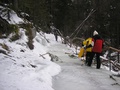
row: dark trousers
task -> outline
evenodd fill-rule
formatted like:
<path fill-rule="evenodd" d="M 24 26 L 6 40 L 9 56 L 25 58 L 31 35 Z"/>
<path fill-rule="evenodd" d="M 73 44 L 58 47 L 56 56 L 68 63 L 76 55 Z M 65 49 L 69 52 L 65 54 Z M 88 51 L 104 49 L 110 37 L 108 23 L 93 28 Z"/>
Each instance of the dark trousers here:
<path fill-rule="evenodd" d="M 88 61 L 90 60 L 91 54 L 93 52 L 86 52 L 86 59 L 85 64 L 88 65 Z"/>
<path fill-rule="evenodd" d="M 100 57 L 101 53 L 92 52 L 90 57 L 88 61 L 88 66 L 91 66 L 94 55 L 96 55 L 96 60 L 97 64 L 96 68 L 99 69 L 101 65 L 101 62 Z"/>

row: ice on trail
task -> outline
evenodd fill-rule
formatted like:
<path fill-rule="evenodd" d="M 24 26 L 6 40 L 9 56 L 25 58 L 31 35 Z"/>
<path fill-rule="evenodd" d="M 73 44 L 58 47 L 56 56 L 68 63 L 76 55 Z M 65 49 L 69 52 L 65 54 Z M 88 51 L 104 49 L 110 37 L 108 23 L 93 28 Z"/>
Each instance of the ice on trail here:
<path fill-rule="evenodd" d="M 116 81 L 110 78 L 110 74 L 111 76 L 112 74 L 111 72 L 107 70 L 103 67 L 100 69 L 96 69 L 96 66 L 94 65 L 91 67 L 89 67 L 81 64 L 84 63 L 77 58 L 73 58 L 69 57 L 69 55 L 64 53 L 68 52 L 66 53 L 71 53 L 70 47 L 69 49 L 66 45 L 58 43 L 57 43 L 52 45 L 48 48 L 50 49 L 49 52 L 59 57 L 60 59 L 60 61 L 55 62 L 60 65 L 62 70 L 61 71 L 60 73 L 53 78 L 53 88 L 56 90 L 120 90 L 120 85 L 114 85 L 114 84 L 118 83 L 120 84 L 120 78 L 115 79 L 118 81 Z"/>

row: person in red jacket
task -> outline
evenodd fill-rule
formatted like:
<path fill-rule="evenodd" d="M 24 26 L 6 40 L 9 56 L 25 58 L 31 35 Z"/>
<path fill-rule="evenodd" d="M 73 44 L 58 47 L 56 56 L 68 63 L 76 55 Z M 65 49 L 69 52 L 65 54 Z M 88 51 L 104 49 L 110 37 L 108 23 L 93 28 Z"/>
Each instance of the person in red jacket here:
<path fill-rule="evenodd" d="M 94 56 L 96 55 L 96 60 L 97 64 L 96 68 L 99 69 L 100 69 L 101 63 L 100 56 L 102 52 L 103 44 L 103 40 L 100 36 L 97 31 L 94 31 L 93 34 L 92 41 L 92 45 L 93 49 L 92 47 L 92 53 L 88 63 L 88 66 L 91 66 L 92 62 Z"/>

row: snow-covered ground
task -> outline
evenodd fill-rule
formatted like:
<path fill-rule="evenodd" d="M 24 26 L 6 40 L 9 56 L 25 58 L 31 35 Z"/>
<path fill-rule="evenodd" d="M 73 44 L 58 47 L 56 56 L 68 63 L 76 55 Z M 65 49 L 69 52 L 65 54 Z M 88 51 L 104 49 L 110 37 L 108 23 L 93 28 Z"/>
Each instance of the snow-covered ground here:
<path fill-rule="evenodd" d="M 45 40 L 38 34 L 34 40 L 34 46 L 35 46 L 34 50 L 30 50 L 26 44 L 27 39 L 25 35 L 24 31 L 21 30 L 22 35 L 23 34 L 21 39 L 15 42 L 9 42 L 9 39 L 0 40 L 0 43 L 3 44 L 7 45 L 9 47 L 9 51 L 6 51 L 9 56 L 5 55 L 1 53 L 0 54 L 0 90 L 53 90 L 52 85 L 52 77 L 60 72 L 60 66 L 56 64 L 55 63 L 50 61 L 50 56 L 47 54 L 46 54 L 48 50 L 47 50 L 48 48 L 47 47 L 49 46 Z M 44 58 L 40 56 L 45 53 Z M 5 50 L 1 47 L 0 45 L 0 49 Z"/>
<path fill-rule="evenodd" d="M 53 76 L 59 73 L 61 69 L 60 66 L 50 60 L 51 59 L 49 55 L 47 53 L 49 44 L 38 32 L 34 40 L 34 50 L 30 50 L 28 46 L 27 45 L 28 39 L 26 35 L 25 34 L 25 30 L 21 28 L 19 33 L 21 37 L 20 39 L 14 42 L 10 42 L 10 40 L 9 38 L 5 39 L 0 39 L 0 51 L 4 50 L 5 52 L 6 50 L 7 55 L 0 53 L 0 90 L 54 90 L 52 87 L 52 76 Z M 8 23 L 13 24 L 25 23 L 24 20 L 23 20 L 19 17 L 17 15 L 14 11 L 8 8 L 10 11 L 10 16 L 9 20 L 5 10 L 6 8 L 1 6 L 0 7 L 1 17 L 7 21 Z M 47 36 L 52 38 L 55 36 L 51 35 L 49 35 Z M 46 54 L 43 56 L 42 58 L 42 54 Z M 11 34 L 10 36 L 12 36 Z M 5 12 L 2 12 L 3 11 Z"/>
<path fill-rule="evenodd" d="M 2 53 L 0 53 L 0 90 L 120 90 L 120 78 L 115 77 L 116 81 L 109 77 L 113 73 L 107 70 L 103 67 L 100 69 L 95 69 L 95 66 L 89 67 L 85 66 L 81 66 L 82 61 L 81 61 L 76 57 L 72 58 L 68 55 L 74 53 L 74 48 L 71 48 L 61 43 L 61 39 L 59 36 L 58 41 L 57 43 L 55 40 L 54 35 L 50 34 L 45 34 L 46 38 L 51 42 L 49 44 L 38 32 L 34 40 L 34 49 L 30 50 L 26 43 L 28 40 L 25 34 L 25 30 L 21 28 L 19 34 L 20 32 L 21 37 L 20 39 L 14 42 L 10 42 L 9 38 L 5 39 L 0 39 L 0 51 L 2 50 L 6 51 L 7 55 Z M 13 24 L 19 23 L 23 22 L 23 20 L 17 16 L 15 12 L 13 11 L 12 10 L 10 20 L 7 20 L 7 17 L 8 16 L 4 16 L 5 12 L 1 14 L 1 17 L 5 19 L 10 23 Z M 54 58 L 52 58 L 48 55 L 52 54 Z M 0 9 L 4 9 L 4 8 L 0 6 Z M 5 48 L 6 46 L 7 50 Z"/>
<path fill-rule="evenodd" d="M 22 34 L 22 38 L 21 39 L 14 42 L 9 42 L 9 39 L 4 39 L 0 40 L 0 43 L 3 44 L 7 45 L 9 47 L 9 51 L 6 51 L 9 56 L 0 53 L 0 90 L 64 90 L 68 89 L 69 90 L 80 90 L 78 89 L 85 90 L 119 90 L 120 86 L 116 84 L 117 85 L 113 85 L 116 83 L 120 84 L 120 79 L 116 77 L 117 82 L 110 78 L 111 72 L 102 67 L 101 69 L 96 69 L 95 66 L 89 67 L 85 66 L 81 66 L 82 61 L 81 61 L 76 57 L 72 58 L 68 55 L 74 53 L 74 48 L 71 48 L 66 45 L 62 44 L 61 41 L 60 36 L 58 42 L 55 41 L 54 35 L 50 34 L 45 34 L 46 38 L 51 42 L 47 44 L 47 41 L 37 33 L 36 37 L 34 39 L 34 46 L 35 46 L 34 50 L 30 50 L 26 44 L 27 40 L 27 38 L 25 35 L 24 30 L 21 29 L 20 33 Z M 55 62 L 52 62 L 48 52 L 54 55 L 58 59 L 52 60 Z M 0 49 L 5 50 L 1 47 L 0 45 Z"/>
<path fill-rule="evenodd" d="M 109 71 L 103 66 L 102 65 L 101 69 L 96 69 L 96 66 L 94 65 L 91 67 L 87 67 L 89 66 L 81 65 L 84 63 L 81 61 L 76 57 L 74 57 L 72 58 L 68 56 L 70 55 L 65 53 L 70 53 L 70 54 L 72 53 L 70 48 L 66 47 L 66 45 L 60 44 L 53 44 L 55 45 L 51 45 L 50 48 L 51 51 L 50 52 L 59 57 L 60 61 L 55 62 L 61 66 L 61 72 L 53 78 L 53 88 L 56 90 L 120 90 L 120 78 L 112 76 L 113 73 Z M 115 78 L 116 80 L 116 81 L 114 80 Z M 114 77 L 113 79 L 111 78 Z"/>

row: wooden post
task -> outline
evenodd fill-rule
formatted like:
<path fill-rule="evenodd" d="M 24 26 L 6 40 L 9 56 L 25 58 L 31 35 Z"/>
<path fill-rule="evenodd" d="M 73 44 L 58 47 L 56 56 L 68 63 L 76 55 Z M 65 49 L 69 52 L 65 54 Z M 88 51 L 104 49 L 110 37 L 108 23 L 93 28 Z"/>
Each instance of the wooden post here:
<path fill-rule="evenodd" d="M 118 64 L 119 62 L 119 51 L 118 53 Z"/>
<path fill-rule="evenodd" d="M 109 53 L 108 54 L 109 60 L 108 58 L 109 62 L 109 69 L 111 72 L 111 57 L 110 53 L 111 55 L 111 50 L 109 48 Z"/>

